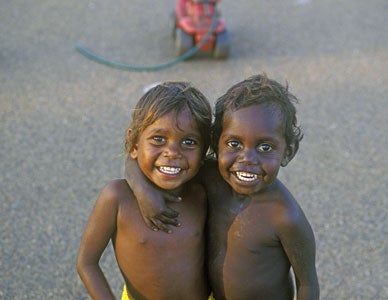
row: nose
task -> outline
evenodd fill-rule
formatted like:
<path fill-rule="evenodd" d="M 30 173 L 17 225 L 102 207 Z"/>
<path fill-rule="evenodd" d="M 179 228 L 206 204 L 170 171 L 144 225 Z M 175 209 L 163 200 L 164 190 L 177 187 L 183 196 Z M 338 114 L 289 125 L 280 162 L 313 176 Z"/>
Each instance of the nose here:
<path fill-rule="evenodd" d="M 241 153 L 239 161 L 243 163 L 248 165 L 253 164 L 259 164 L 259 155 L 256 150 L 255 148 L 245 148 Z"/>
<path fill-rule="evenodd" d="M 181 153 L 179 149 L 179 145 L 178 145 L 175 143 L 169 143 L 165 148 L 163 152 L 163 154 L 165 157 L 174 158 L 181 158 Z"/>

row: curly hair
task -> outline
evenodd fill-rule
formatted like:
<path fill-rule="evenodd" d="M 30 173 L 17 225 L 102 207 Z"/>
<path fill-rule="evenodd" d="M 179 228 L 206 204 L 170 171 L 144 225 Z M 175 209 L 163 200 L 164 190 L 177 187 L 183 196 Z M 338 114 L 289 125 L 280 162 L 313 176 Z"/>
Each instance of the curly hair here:
<path fill-rule="evenodd" d="M 299 143 L 303 137 L 302 129 L 297 125 L 296 110 L 294 103 L 298 103 L 298 99 L 288 91 L 288 85 L 284 86 L 274 80 L 269 79 L 265 74 L 262 75 L 256 75 L 234 85 L 222 96 L 216 101 L 214 114 L 215 120 L 212 129 L 212 139 L 211 144 L 214 152 L 218 154 L 218 142 L 222 131 L 222 127 L 224 116 L 227 111 L 236 111 L 242 108 L 254 105 L 264 105 L 279 110 L 283 125 L 283 132 L 287 145 L 295 143 L 295 149 L 298 149 Z"/>
<path fill-rule="evenodd" d="M 159 118 L 172 111 L 178 114 L 185 109 L 189 109 L 195 120 L 199 129 L 203 143 L 203 158 L 210 144 L 210 137 L 212 116 L 210 103 L 206 97 L 197 89 L 187 82 L 174 82 L 165 82 L 154 87 L 142 96 L 138 102 L 132 114 L 132 120 L 126 132 L 125 142 L 124 140 L 125 152 L 128 154 L 133 151 L 140 135 L 144 129 L 153 123 Z"/>

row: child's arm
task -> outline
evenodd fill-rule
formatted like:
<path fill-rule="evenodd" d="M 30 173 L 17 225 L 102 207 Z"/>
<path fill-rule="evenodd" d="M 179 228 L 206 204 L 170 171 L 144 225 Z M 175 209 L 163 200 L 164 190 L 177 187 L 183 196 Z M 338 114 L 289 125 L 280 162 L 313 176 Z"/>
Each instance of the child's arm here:
<path fill-rule="evenodd" d="M 77 262 L 77 270 L 89 293 L 93 299 L 114 299 L 114 296 L 104 275 L 99 265 L 99 261 L 102 254 L 116 229 L 116 219 L 118 208 L 117 198 L 114 197 L 112 191 L 110 191 L 110 183 L 102 190 L 93 209 L 85 228 L 78 253 Z"/>
<path fill-rule="evenodd" d="M 125 178 L 136 197 L 144 221 L 149 228 L 155 231 L 162 230 L 168 233 L 172 233 L 172 230 L 167 225 L 179 226 L 180 225 L 177 219 L 179 214 L 174 210 L 166 206 L 166 200 L 176 202 L 182 201 L 182 200 L 159 189 L 149 181 L 147 179 L 143 174 L 138 166 L 137 161 L 132 159 L 128 156 L 125 163 Z"/>
<path fill-rule="evenodd" d="M 295 276 L 297 291 L 297 300 L 303 300 L 307 299 L 311 300 L 319 299 L 319 286 L 315 264 L 315 258 L 316 252 L 314 235 L 310 225 L 302 210 L 298 206 L 298 209 L 294 211 L 281 222 L 280 237 L 282 245 L 291 263 Z"/>

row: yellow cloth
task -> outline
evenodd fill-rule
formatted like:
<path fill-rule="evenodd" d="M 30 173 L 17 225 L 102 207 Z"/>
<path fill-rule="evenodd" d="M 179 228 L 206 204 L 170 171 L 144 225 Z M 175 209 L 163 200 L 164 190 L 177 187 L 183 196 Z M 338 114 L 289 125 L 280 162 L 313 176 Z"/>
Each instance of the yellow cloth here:
<path fill-rule="evenodd" d="M 124 284 L 123 292 L 122 293 L 122 298 L 120 299 L 125 300 L 130 300 L 129 296 L 128 295 L 126 285 Z"/>
<path fill-rule="evenodd" d="M 120 299 L 125 300 L 130 300 L 130 299 L 127 292 L 126 285 L 124 284 L 123 292 L 122 293 L 122 298 Z M 209 300 L 215 300 L 215 297 L 214 299 L 213 294 L 211 294 L 208 299 Z"/>

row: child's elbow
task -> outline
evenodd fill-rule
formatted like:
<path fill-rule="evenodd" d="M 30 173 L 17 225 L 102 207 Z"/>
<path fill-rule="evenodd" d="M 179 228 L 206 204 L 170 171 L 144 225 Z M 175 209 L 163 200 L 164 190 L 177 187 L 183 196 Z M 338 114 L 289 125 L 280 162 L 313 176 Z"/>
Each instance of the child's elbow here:
<path fill-rule="evenodd" d="M 82 279 L 87 268 L 87 264 L 81 255 L 78 255 L 77 257 L 76 266 L 77 272 Z"/>
<path fill-rule="evenodd" d="M 83 269 L 83 264 L 81 259 L 79 258 L 81 257 L 77 257 L 76 265 L 77 273 L 81 276 L 84 268 Z"/>

